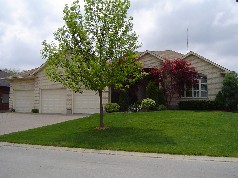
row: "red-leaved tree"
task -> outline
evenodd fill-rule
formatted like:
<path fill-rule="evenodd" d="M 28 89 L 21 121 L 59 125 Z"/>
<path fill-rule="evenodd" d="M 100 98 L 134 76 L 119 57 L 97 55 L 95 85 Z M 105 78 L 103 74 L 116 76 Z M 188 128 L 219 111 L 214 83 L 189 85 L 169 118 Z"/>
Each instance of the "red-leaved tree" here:
<path fill-rule="evenodd" d="M 172 99 L 175 94 L 176 94 L 180 97 L 182 96 L 184 92 L 185 86 L 190 87 L 194 84 L 196 83 L 198 74 L 194 67 L 192 67 L 190 63 L 182 59 L 177 59 L 173 60 L 165 59 L 164 62 L 161 67 L 151 69 L 149 73 L 151 74 L 157 84 L 158 82 L 162 88 L 165 98 L 166 96 L 167 105 L 170 105 Z"/>

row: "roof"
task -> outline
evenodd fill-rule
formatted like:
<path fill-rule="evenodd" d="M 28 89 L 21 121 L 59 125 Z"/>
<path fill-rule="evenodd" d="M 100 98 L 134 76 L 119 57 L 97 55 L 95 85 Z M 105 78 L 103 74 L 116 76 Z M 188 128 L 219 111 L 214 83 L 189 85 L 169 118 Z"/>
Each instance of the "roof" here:
<path fill-rule="evenodd" d="M 34 75 L 34 72 L 39 68 L 35 68 L 35 69 L 26 70 L 21 72 L 16 75 L 10 76 L 11 77 L 6 77 L 4 78 L 8 80 L 19 79 L 24 79 L 22 78 L 27 79 L 34 78 L 33 73 Z"/>
<path fill-rule="evenodd" d="M 178 58 L 182 58 L 183 56 L 183 54 L 170 50 L 167 50 L 163 51 L 152 51 L 153 53 L 163 58 L 164 59 L 169 59 L 173 60 Z"/>
<path fill-rule="evenodd" d="M 192 51 L 186 54 L 185 55 L 172 50 L 158 51 L 151 51 L 147 50 L 143 52 L 138 52 L 137 60 L 138 58 L 138 60 L 143 56 L 147 54 L 150 54 L 163 61 L 166 59 L 174 60 L 175 59 L 184 59 L 192 55 L 193 55 L 215 66 L 221 69 L 225 72 L 229 72 L 231 71 L 223 67 L 216 63 L 215 63 Z M 7 80 L 20 79 L 29 79 L 34 78 L 35 74 L 42 70 L 43 70 L 46 65 L 46 62 L 39 67 L 34 69 L 24 71 L 16 75 L 9 77 L 0 77 L 1 78 L 6 78 Z"/>
<path fill-rule="evenodd" d="M 9 82 L 3 79 L 4 78 L 11 76 L 10 75 L 10 74 L 4 71 L 0 70 L 0 86 L 5 86 L 9 87 L 10 86 Z"/>
<path fill-rule="evenodd" d="M 146 54 L 150 54 L 162 60 L 167 59 L 171 59 L 173 60 L 179 58 L 183 58 L 184 55 L 180 53 L 170 50 L 160 51 L 151 51 L 147 50 L 143 52 L 139 52 L 138 54 L 138 58 L 139 58 L 145 55 Z"/>

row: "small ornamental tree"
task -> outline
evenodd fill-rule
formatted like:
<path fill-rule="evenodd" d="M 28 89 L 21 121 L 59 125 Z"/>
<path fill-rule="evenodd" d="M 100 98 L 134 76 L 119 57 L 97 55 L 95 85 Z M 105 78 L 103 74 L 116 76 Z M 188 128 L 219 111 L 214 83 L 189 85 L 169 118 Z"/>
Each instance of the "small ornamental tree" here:
<path fill-rule="evenodd" d="M 176 93 L 180 98 L 184 94 L 185 85 L 189 87 L 190 86 L 191 87 L 197 80 L 197 78 L 198 74 L 194 67 L 192 67 L 190 63 L 186 61 L 181 59 L 177 59 L 173 60 L 165 59 L 164 62 L 160 68 L 155 68 L 151 69 L 149 73 L 151 74 L 155 81 L 156 82 L 161 85 L 163 91 L 167 101 L 167 105 L 170 105 L 171 101 L 171 100 Z"/>
<path fill-rule="evenodd" d="M 124 83 L 128 85 L 134 82 L 143 76 L 141 69 L 141 63 L 135 61 L 135 50 L 140 46 L 138 43 L 138 37 L 133 30 L 132 17 L 127 17 L 127 12 L 130 6 L 129 0 L 122 0 L 118 1 L 114 0 L 84 0 L 85 4 L 83 9 L 80 7 L 79 0 L 76 0 L 70 8 L 67 4 L 63 10 L 65 25 L 57 30 L 54 34 L 56 43 L 53 42 L 49 45 L 45 40 L 43 43 L 42 57 L 47 59 L 46 75 L 53 81 L 59 82 L 76 92 L 82 92 L 84 88 L 98 92 L 100 99 L 100 127 L 104 127 L 103 118 L 102 95 L 103 90 L 108 86 L 112 86 L 118 88 L 124 87 Z"/>

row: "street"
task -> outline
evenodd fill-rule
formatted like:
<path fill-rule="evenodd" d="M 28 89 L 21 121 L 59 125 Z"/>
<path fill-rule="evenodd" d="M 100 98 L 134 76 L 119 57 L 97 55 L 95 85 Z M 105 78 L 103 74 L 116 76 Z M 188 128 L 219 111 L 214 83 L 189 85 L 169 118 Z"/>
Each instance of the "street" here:
<path fill-rule="evenodd" d="M 89 178 L 93 177 L 98 178 L 122 177 L 135 178 L 174 177 L 179 178 L 194 177 L 223 178 L 238 177 L 238 159 L 234 158 L 191 157 L 171 155 L 148 154 L 138 153 L 116 152 L 91 150 L 87 150 L 70 148 L 44 147 L 40 146 L 23 145 L 6 143 L 0 143 L 0 177 L 3 178 L 40 178 L 48 177 L 52 178 L 69 177 L 76 177 Z"/>

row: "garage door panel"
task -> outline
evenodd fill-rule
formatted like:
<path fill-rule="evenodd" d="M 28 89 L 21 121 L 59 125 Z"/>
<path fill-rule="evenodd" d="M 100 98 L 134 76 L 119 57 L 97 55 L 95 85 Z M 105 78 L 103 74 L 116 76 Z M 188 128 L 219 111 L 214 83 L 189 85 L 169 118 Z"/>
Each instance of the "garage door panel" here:
<path fill-rule="evenodd" d="M 74 95 L 73 102 L 74 100 L 73 107 L 74 107 L 73 112 L 76 113 L 98 113 L 100 112 L 99 107 L 100 99 L 97 93 L 93 91 L 89 90 L 84 90 L 82 94 L 80 93 L 75 93 Z"/>
<path fill-rule="evenodd" d="M 32 90 L 16 90 L 15 93 L 15 102 L 14 107 L 16 108 L 14 108 L 16 112 L 31 112 L 31 111 L 34 107 L 34 91 Z"/>
<path fill-rule="evenodd" d="M 44 113 L 61 113 L 65 114 L 66 112 L 66 90 L 64 89 L 46 89 L 41 91 L 41 105 L 42 107 L 41 112 Z"/>

